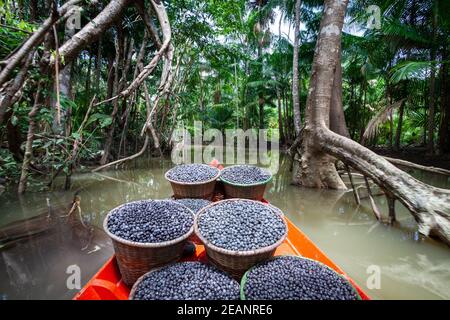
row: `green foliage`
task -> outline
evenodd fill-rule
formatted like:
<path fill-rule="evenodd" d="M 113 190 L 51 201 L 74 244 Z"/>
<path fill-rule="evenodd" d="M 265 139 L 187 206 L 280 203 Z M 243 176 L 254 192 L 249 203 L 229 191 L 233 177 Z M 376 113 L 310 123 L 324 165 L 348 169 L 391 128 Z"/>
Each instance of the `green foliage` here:
<path fill-rule="evenodd" d="M 392 68 L 392 75 L 390 81 L 395 84 L 403 80 L 416 79 L 422 80 L 427 78 L 427 73 L 430 69 L 432 65 L 432 61 L 405 61 L 398 64 Z"/>

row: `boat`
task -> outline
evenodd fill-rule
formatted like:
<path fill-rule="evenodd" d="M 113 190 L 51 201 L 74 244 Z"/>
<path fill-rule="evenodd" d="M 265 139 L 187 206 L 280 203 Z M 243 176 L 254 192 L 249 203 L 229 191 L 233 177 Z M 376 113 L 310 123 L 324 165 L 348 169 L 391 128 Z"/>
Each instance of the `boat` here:
<path fill-rule="evenodd" d="M 131 287 L 130 289 L 122 280 L 115 256 L 112 256 L 101 268 L 75 296 L 73 300 L 128 300 Z M 328 266 L 340 274 L 350 282 L 355 288 L 359 294 L 362 300 L 370 300 L 370 297 L 339 267 L 328 257 L 296 226 L 286 217 L 288 228 L 288 235 L 284 242 L 277 248 L 275 255 L 292 255 L 301 256 L 316 260 Z M 207 260 L 204 246 L 200 243 L 195 243 L 196 247 L 196 252 L 192 255 L 181 260 L 183 261 L 199 261 L 206 262 Z M 210 164 L 221 168 L 222 166 L 215 161 Z"/>

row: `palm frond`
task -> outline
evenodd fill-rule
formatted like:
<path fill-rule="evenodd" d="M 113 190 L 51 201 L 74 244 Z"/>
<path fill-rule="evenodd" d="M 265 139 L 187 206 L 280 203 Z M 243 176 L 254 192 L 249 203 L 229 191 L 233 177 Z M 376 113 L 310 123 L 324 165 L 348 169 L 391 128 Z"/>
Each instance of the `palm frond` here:
<path fill-rule="evenodd" d="M 405 61 L 398 64 L 392 68 L 391 82 L 395 84 L 403 80 L 414 78 L 422 79 L 426 78 L 427 70 L 431 68 L 433 61 Z"/>
<path fill-rule="evenodd" d="M 401 100 L 389 105 L 379 111 L 369 122 L 366 128 L 362 138 L 362 142 L 363 144 L 373 138 L 377 133 L 380 126 L 384 123 L 385 123 L 388 118 L 396 108 L 400 107 L 405 99 L 401 99 Z"/>

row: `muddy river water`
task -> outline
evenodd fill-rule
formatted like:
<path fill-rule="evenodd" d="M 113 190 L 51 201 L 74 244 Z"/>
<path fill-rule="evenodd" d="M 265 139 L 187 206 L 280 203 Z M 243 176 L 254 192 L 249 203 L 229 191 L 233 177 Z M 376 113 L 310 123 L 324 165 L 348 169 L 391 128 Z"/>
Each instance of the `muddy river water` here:
<path fill-rule="evenodd" d="M 374 299 L 450 299 L 450 248 L 435 240 L 425 239 L 418 234 L 415 221 L 403 206 L 397 202 L 397 225 L 390 226 L 379 223 L 375 219 L 367 199 L 362 200 L 362 204 L 357 206 L 351 192 L 307 189 L 290 185 L 289 160 L 282 157 L 280 168 L 266 193 L 266 198 L 277 206 L 333 260 L 347 273 Z M 88 233 L 80 225 L 76 229 L 60 221 L 50 232 L 8 245 L 0 248 L 0 299 L 70 299 L 77 291 L 77 281 L 70 277 L 75 269 L 80 271 L 82 287 L 113 252 L 110 242 L 100 228 Z M 136 163 L 130 164 L 127 169 L 106 171 L 99 174 L 81 173 L 74 176 L 72 190 L 65 192 L 61 191 L 30 193 L 21 198 L 7 192 L 0 196 L 0 227 L 17 220 L 34 216 L 50 210 L 59 216 L 72 201 L 75 193 L 79 196 L 81 210 L 74 213 L 82 218 L 86 224 L 101 227 L 103 217 L 114 207 L 128 201 L 152 198 L 168 198 L 171 194 L 170 184 L 164 179 L 164 173 L 174 165 L 170 160 L 143 159 Z M 450 188 L 450 178 L 413 171 L 415 176 L 428 183 L 445 188 Z M 387 208 L 385 197 L 380 196 L 375 200 L 385 216 Z M 379 283 L 370 277 L 379 271 Z"/>

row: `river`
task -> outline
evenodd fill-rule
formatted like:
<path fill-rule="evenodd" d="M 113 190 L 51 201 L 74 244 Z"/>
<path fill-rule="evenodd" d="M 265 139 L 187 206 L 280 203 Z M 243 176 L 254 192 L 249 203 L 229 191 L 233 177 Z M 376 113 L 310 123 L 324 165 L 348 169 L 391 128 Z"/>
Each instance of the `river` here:
<path fill-rule="evenodd" d="M 363 199 L 361 205 L 357 206 L 351 192 L 299 188 L 290 184 L 289 160 L 282 156 L 280 168 L 266 193 L 266 198 L 278 207 L 332 259 L 374 299 L 450 299 L 450 248 L 440 242 L 419 236 L 415 220 L 399 202 L 396 207 L 398 223 L 392 227 L 376 221 L 367 199 Z M 75 267 L 80 269 L 82 287 L 114 251 L 101 229 L 97 229 L 92 239 L 62 224 L 52 232 L 30 238 L 0 249 L 0 299 L 70 299 L 78 290 L 70 277 Z M 85 223 L 100 227 L 103 219 L 109 210 L 125 202 L 141 199 L 170 197 L 171 193 L 170 185 L 164 178 L 164 173 L 173 166 L 170 159 L 141 159 L 129 165 L 127 169 L 106 171 L 100 174 L 82 173 L 74 175 L 72 190 L 65 192 L 61 191 L 29 193 L 19 199 L 14 193 L 7 192 L 0 196 L 0 226 L 44 212 L 50 207 L 66 206 L 72 201 L 75 191 L 81 200 L 81 211 L 74 213 L 82 216 Z M 417 178 L 439 187 L 450 188 L 450 180 L 443 176 L 412 172 Z M 385 216 L 388 208 L 384 196 L 377 196 L 375 201 Z M 379 288 L 367 279 L 375 272 L 380 271 Z"/>

